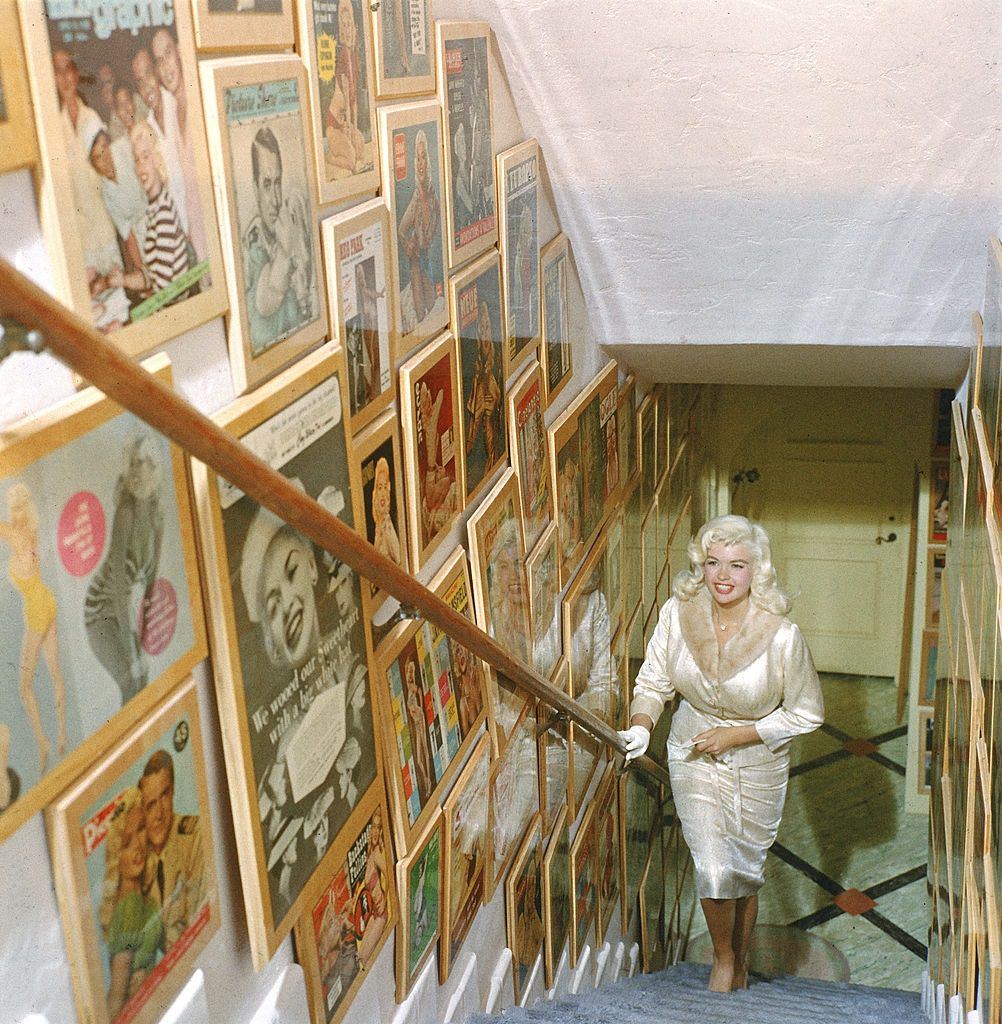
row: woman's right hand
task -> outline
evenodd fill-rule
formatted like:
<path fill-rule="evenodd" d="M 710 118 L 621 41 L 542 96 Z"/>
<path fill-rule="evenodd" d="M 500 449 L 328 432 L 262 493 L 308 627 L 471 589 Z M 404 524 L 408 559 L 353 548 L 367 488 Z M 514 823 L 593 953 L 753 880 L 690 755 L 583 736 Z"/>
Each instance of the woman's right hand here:
<path fill-rule="evenodd" d="M 624 756 L 627 763 L 643 755 L 649 746 L 651 731 L 642 725 L 633 725 L 628 729 L 617 733 L 627 748 Z"/>

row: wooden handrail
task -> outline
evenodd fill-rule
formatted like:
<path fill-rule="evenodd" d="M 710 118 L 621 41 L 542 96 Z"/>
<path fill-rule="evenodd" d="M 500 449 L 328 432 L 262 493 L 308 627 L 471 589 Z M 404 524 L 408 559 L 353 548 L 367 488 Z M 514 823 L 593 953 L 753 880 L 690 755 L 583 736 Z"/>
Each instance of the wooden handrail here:
<path fill-rule="evenodd" d="M 118 349 L 81 317 L 58 302 L 5 261 L 0 258 L 0 313 L 28 329 L 40 332 L 44 347 L 86 380 L 320 546 L 347 563 L 360 574 L 376 582 L 403 605 L 407 605 L 486 662 L 518 688 L 539 699 L 622 756 L 626 751 L 615 730 L 512 656 L 489 635 L 374 548 L 364 537 L 352 530 L 179 395 L 145 371 L 139 363 Z M 629 763 L 663 783 L 670 781 L 664 768 L 646 756 Z"/>

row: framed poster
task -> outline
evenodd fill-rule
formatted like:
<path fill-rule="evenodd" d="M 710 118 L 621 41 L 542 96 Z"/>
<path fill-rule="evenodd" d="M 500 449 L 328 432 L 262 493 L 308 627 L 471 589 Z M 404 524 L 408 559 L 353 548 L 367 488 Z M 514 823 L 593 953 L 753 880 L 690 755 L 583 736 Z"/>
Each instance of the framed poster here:
<path fill-rule="evenodd" d="M 334 873 L 363 814 L 359 806 L 371 788 L 383 785 L 374 728 L 368 661 L 369 639 L 358 574 L 197 462 L 191 467 L 198 504 L 204 576 L 212 609 L 213 665 L 252 956 L 257 969 L 264 965 L 300 915 L 309 911 Z M 216 416 L 221 426 L 354 530 L 362 520 L 361 488 L 346 446 L 343 354 L 329 346 L 308 356 L 250 396 L 238 400 Z"/>
<path fill-rule="evenodd" d="M 179 0 L 165 0 L 146 11 L 148 30 L 140 37 L 128 19 L 127 4 L 43 4 L 42 0 L 28 0 L 22 7 L 27 57 L 39 134 L 43 225 L 58 297 L 131 355 L 139 355 L 225 312 L 227 303 L 210 180 L 189 5 Z"/>
<path fill-rule="evenodd" d="M 950 465 L 948 461 L 933 461 L 930 470 L 928 544 L 946 544 L 950 510 Z"/>
<path fill-rule="evenodd" d="M 540 819 L 537 813 L 533 818 L 512 866 L 511 873 L 505 885 L 505 898 L 508 946 L 513 952 L 512 964 L 515 1005 L 519 1004 L 524 996 L 535 965 L 543 950 L 544 936 L 542 887 L 542 861 L 543 845 Z"/>
<path fill-rule="evenodd" d="M 443 218 L 443 180 L 441 138 L 441 109 L 437 101 L 428 101 L 378 108 L 382 194 L 390 213 L 392 248 L 396 259 L 397 309 L 397 330 L 401 353 L 405 353 L 436 335 L 447 326 L 448 314 L 446 295 L 446 233 Z"/>
<path fill-rule="evenodd" d="M 931 707 L 935 706 L 935 696 L 937 673 L 939 630 L 924 630 L 922 636 L 922 643 L 920 665 L 920 680 L 918 700 L 919 704 Z"/>
<path fill-rule="evenodd" d="M 480 740 L 443 804 L 444 842 L 443 892 L 439 954 L 439 980 L 443 985 L 483 901 L 490 870 L 490 846 L 488 828 L 490 742 L 486 734 Z"/>
<path fill-rule="evenodd" d="M 308 78 L 313 147 L 315 156 L 319 203 L 323 205 L 375 194 L 379 187 L 379 153 L 376 130 L 372 40 L 368 4 L 362 0 L 297 0 L 297 48 L 310 72 Z"/>
<path fill-rule="evenodd" d="M 0 440 L 0 553 L 8 569 L 0 581 L 0 647 L 6 653 L 0 668 L 0 841 L 8 836 L 77 777 L 125 729 L 142 720 L 207 653 L 192 517 L 183 452 L 92 388 L 44 412 L 5 429 Z M 171 384 L 170 360 L 161 354 L 145 362 L 146 368 L 165 384 Z"/>
<path fill-rule="evenodd" d="M 38 149 L 25 61 L 22 47 L 17 5 L 9 2 L 0 8 L 0 174 L 35 164 L 38 159 Z"/>
<path fill-rule="evenodd" d="M 351 430 L 356 432 L 389 407 L 396 395 L 395 290 L 393 285 L 388 213 L 382 200 L 374 200 L 323 220 L 320 224 L 332 339 L 345 349 Z"/>
<path fill-rule="evenodd" d="M 467 521 L 467 529 L 478 625 L 496 639 L 525 664 L 531 664 L 531 654 L 528 607 L 524 570 L 525 553 L 514 470 L 509 467 Z"/>
<path fill-rule="evenodd" d="M 554 515 L 549 458 L 543 415 L 544 403 L 541 373 L 538 362 L 533 361 L 508 394 L 508 419 L 511 438 L 512 464 L 517 474 L 521 512 L 527 548 L 534 547 Z"/>
<path fill-rule="evenodd" d="M 587 942 L 595 914 L 596 904 L 595 878 L 596 874 L 595 857 L 595 838 L 592 825 L 594 802 L 584 813 L 574 839 L 569 848 L 570 938 L 570 965 L 575 967 Z"/>
<path fill-rule="evenodd" d="M 617 413 L 617 420 L 619 432 L 619 469 L 624 488 L 632 486 L 636 480 L 639 464 L 637 445 L 636 414 L 636 388 L 634 376 L 630 374 L 619 386 L 619 393 Z"/>
<path fill-rule="evenodd" d="M 47 816 L 54 878 L 69 958 L 79 1019 L 110 1024 L 157 1022 L 187 982 L 203 949 L 219 926 L 219 907 L 215 877 L 215 862 L 196 688 L 191 679 L 179 687 L 152 715 L 128 733 L 50 807 Z"/>
<path fill-rule="evenodd" d="M 376 90 L 380 100 L 435 92 L 435 68 L 432 51 L 433 45 L 430 11 L 430 0 L 385 0 L 375 7 L 371 6 L 375 54 Z"/>
<path fill-rule="evenodd" d="M 443 832 L 443 818 L 440 810 L 430 821 L 415 843 L 413 852 L 398 860 L 396 868 L 401 917 L 395 940 L 396 1002 L 403 1002 L 428 959 L 432 955 L 440 930 L 442 864 L 444 855 L 442 842 Z"/>
<path fill-rule="evenodd" d="M 569 829 L 568 810 L 564 806 L 558 815 L 548 839 L 542 863 L 542 881 L 544 924 L 544 971 L 546 988 L 551 989 L 555 983 L 556 970 L 569 934 L 570 918 Z"/>
<path fill-rule="evenodd" d="M 652 397 L 649 393 L 644 398 L 637 410 L 637 433 L 639 444 L 638 450 L 640 466 L 640 494 L 641 508 L 646 509 L 654 498 L 657 479 L 656 474 L 656 407 Z"/>
<path fill-rule="evenodd" d="M 445 173 L 448 220 L 448 266 L 452 269 L 496 245 L 498 240 L 493 140 L 490 95 L 490 56 L 491 28 L 487 22 L 436 21 L 439 102 L 444 113 Z"/>
<path fill-rule="evenodd" d="M 540 265 L 539 222 L 539 148 L 536 140 L 532 139 L 497 155 L 498 201 L 501 216 L 499 245 L 502 260 L 507 329 L 506 366 L 509 373 L 514 372 L 540 339 Z"/>
<path fill-rule="evenodd" d="M 547 680 L 552 678 L 563 652 L 559 593 L 559 549 L 557 523 L 551 522 L 526 560 L 526 574 L 530 620 L 530 631 L 534 666 L 537 672 Z"/>
<path fill-rule="evenodd" d="M 500 265 L 497 252 L 493 250 L 450 279 L 449 284 L 451 326 L 458 342 L 461 376 L 463 440 L 466 480 L 467 504 L 486 486 L 493 474 L 508 458 L 508 439 L 504 393 L 505 375 L 502 369 L 504 346 L 503 309 L 501 298 Z"/>
<path fill-rule="evenodd" d="M 579 450 L 581 454 L 582 480 L 582 535 L 586 549 L 590 546 L 607 515 L 617 508 L 620 480 L 618 460 L 619 445 L 617 412 L 618 396 L 618 371 L 615 361 L 609 361 L 583 393 L 578 416 Z"/>
<path fill-rule="evenodd" d="M 307 117 L 305 68 L 299 57 L 277 54 L 203 61 L 200 66 L 214 186 L 221 201 L 219 212 L 230 304 L 228 341 L 234 389 L 239 393 L 254 387 L 325 338 L 328 330 L 327 310 L 322 298 L 322 271 L 317 230 L 315 168 L 307 157 L 310 126 Z"/>
<path fill-rule="evenodd" d="M 543 372 L 545 403 L 548 408 L 571 379 L 573 372 L 570 336 L 568 286 L 571 265 L 569 241 L 561 232 L 543 247 L 540 253 L 540 268 L 542 296 L 542 341 L 540 362 Z"/>
<path fill-rule="evenodd" d="M 194 0 L 195 37 L 198 50 L 241 51 L 291 48 L 293 44 L 293 0 Z"/>
<path fill-rule="evenodd" d="M 559 536 L 560 556 L 560 584 L 566 586 L 585 552 L 584 539 L 582 533 L 582 484 L 581 455 L 577 423 L 578 405 L 575 401 L 557 417 L 547 429 L 547 438 Z"/>
<path fill-rule="evenodd" d="M 527 699 L 502 754 L 491 764 L 489 828 L 492 846 L 492 878 L 486 898 L 490 899 L 498 884 L 502 882 L 518 847 L 533 816 L 539 812 L 538 760 L 535 730 L 536 722 L 534 702 Z"/>
<path fill-rule="evenodd" d="M 404 498 L 397 417 L 392 410 L 388 410 L 352 441 L 352 453 L 362 490 L 363 517 L 359 521 L 359 526 L 364 526 L 364 535 L 377 551 L 406 571 L 408 567 L 407 547 L 403 516 Z M 363 578 L 361 582 L 363 603 L 367 619 L 371 620 L 373 613 L 389 596 L 372 580 Z"/>
<path fill-rule="evenodd" d="M 595 857 L 597 900 L 595 943 L 600 946 L 604 941 L 608 927 L 614 916 L 621 918 L 620 859 L 619 815 L 618 800 L 619 788 L 614 773 L 614 768 L 609 766 L 594 799 L 597 804 L 592 826 L 596 839 L 596 853 Z"/>
<path fill-rule="evenodd" d="M 413 571 L 420 569 L 451 529 L 457 515 L 464 507 L 465 465 L 459 440 L 462 436 L 457 343 L 447 331 L 411 358 L 400 369 L 400 403 L 408 500 L 409 548 Z"/>
<path fill-rule="evenodd" d="M 939 628 L 942 601 L 942 582 L 943 574 L 946 564 L 946 552 L 933 549 L 927 551 L 928 563 L 926 582 L 926 599 L 925 628 L 931 630 Z"/>
<path fill-rule="evenodd" d="M 388 818 L 382 794 L 374 788 L 359 806 L 358 825 L 347 830 L 348 846 L 320 894 L 295 925 L 296 956 L 304 971 L 312 1024 L 335 1024 L 344 1017 L 356 992 L 394 928 L 398 916 L 393 854 L 388 833 Z"/>
<path fill-rule="evenodd" d="M 551 830 L 560 809 L 566 803 L 568 779 L 568 758 L 567 729 L 561 718 L 543 702 L 538 702 L 536 711 L 537 723 L 537 752 L 539 767 L 539 805 L 544 833 Z M 553 685 L 565 693 L 569 693 L 569 670 L 566 659 L 561 658 L 554 675 Z"/>

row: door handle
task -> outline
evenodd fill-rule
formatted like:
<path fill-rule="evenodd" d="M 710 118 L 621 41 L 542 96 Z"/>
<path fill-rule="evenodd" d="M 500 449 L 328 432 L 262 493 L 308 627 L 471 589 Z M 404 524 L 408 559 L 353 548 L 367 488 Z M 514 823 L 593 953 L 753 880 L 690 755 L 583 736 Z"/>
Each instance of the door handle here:
<path fill-rule="evenodd" d="M 880 535 L 875 539 L 875 543 L 879 545 L 883 543 L 894 543 L 897 539 L 897 534 L 894 532 L 890 532 L 886 537 Z"/>

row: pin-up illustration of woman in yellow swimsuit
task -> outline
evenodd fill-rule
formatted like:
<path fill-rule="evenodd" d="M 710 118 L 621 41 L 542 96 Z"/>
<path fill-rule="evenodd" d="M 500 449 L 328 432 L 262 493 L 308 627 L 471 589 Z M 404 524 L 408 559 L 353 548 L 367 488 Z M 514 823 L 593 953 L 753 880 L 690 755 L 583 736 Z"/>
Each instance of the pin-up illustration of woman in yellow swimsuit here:
<path fill-rule="evenodd" d="M 66 749 L 65 685 L 59 660 L 56 618 L 56 599 L 41 577 L 38 544 L 38 513 L 29 488 L 19 481 L 8 488 L 6 498 L 9 522 L 0 521 L 0 539 L 8 544 L 11 552 L 8 570 L 9 581 L 21 593 L 25 628 L 21 650 L 19 672 L 19 691 L 22 702 L 39 747 L 39 776 L 44 775 L 47 768 L 51 745 L 45 733 L 34 689 L 34 682 L 40 654 L 44 659 L 52 679 L 58 728 L 57 743 L 58 752 L 61 757 Z"/>

